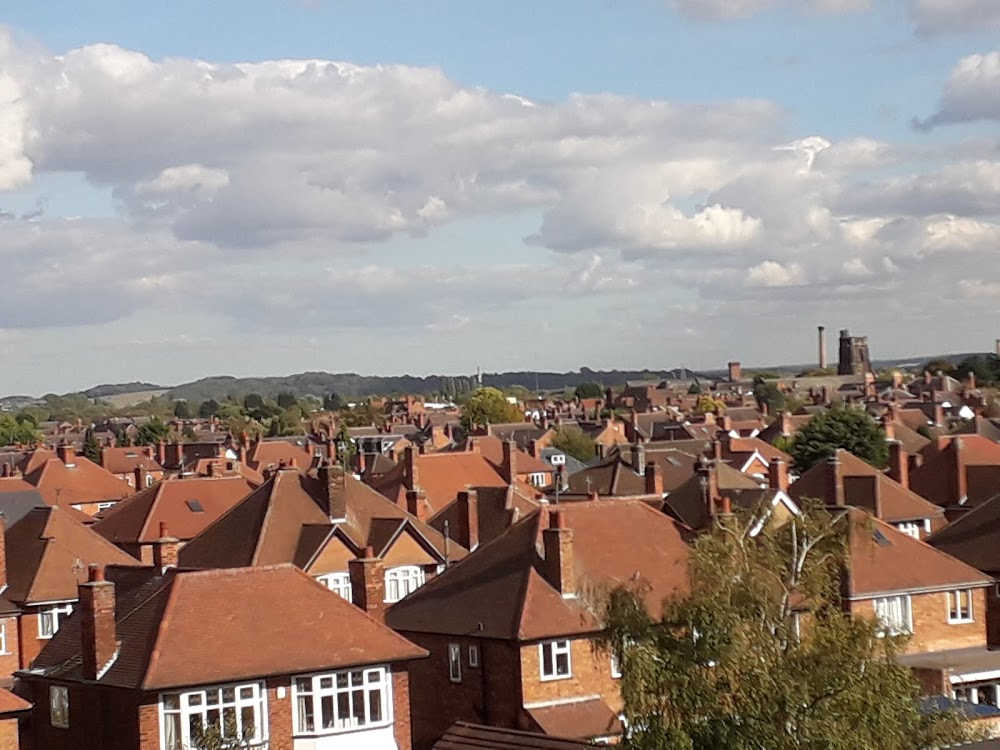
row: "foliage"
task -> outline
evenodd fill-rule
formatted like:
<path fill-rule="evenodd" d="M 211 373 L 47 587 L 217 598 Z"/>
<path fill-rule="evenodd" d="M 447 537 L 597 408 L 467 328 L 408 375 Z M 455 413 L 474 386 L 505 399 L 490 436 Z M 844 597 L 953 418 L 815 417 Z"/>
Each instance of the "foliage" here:
<path fill-rule="evenodd" d="M 295 394 L 289 391 L 285 391 L 278 394 L 276 401 L 278 407 L 285 410 L 297 405 L 297 398 Z"/>
<path fill-rule="evenodd" d="M 722 518 L 715 528 L 697 539 L 692 549 L 690 593 L 664 602 L 659 623 L 650 618 L 639 593 L 624 588 L 613 591 L 607 601 L 605 646 L 613 651 L 624 674 L 620 682 L 629 732 L 623 747 L 633 750 L 772 750 L 880 748 L 886 750 L 925 748 L 962 740 L 958 716 L 945 712 L 925 718 L 918 708 L 919 689 L 909 669 L 893 660 L 906 641 L 900 636 L 883 636 L 873 618 L 854 618 L 844 612 L 839 599 L 840 574 L 845 564 L 848 514 L 831 515 L 817 505 L 808 504 L 803 515 L 753 534 L 754 518 L 749 512 Z"/>
<path fill-rule="evenodd" d="M 158 417 L 154 416 L 139 428 L 138 434 L 136 442 L 143 446 L 155 444 L 162 440 L 165 441 L 171 436 L 171 432 L 168 426 L 163 420 Z"/>
<path fill-rule="evenodd" d="M 700 385 L 696 382 L 692 382 L 688 389 L 687 393 L 690 395 L 693 395 L 701 393 L 701 389 Z"/>
<path fill-rule="evenodd" d="M 580 399 L 591 399 L 602 398 L 604 394 L 604 387 L 599 383 L 591 381 L 579 385 L 575 388 L 574 395 Z"/>
<path fill-rule="evenodd" d="M 330 393 L 323 398 L 323 409 L 327 411 L 338 411 L 342 409 L 344 405 L 342 398 L 336 393 Z"/>
<path fill-rule="evenodd" d="M 523 417 L 517 407 L 509 403 L 503 393 L 495 387 L 485 387 L 477 390 L 467 401 L 463 410 L 462 425 L 468 431 L 472 426 L 481 425 L 517 422 L 522 421 Z"/>
<path fill-rule="evenodd" d="M 877 468 L 884 468 L 888 461 L 888 447 L 885 435 L 878 423 L 866 412 L 860 409 L 845 407 L 818 414 L 797 433 L 789 449 L 797 471 L 803 472 L 833 455 L 837 448 L 844 449 Z"/>
<path fill-rule="evenodd" d="M 83 457 L 95 463 L 100 464 L 101 460 L 101 447 L 92 428 L 88 428 L 85 432 L 82 448 Z"/>
<path fill-rule="evenodd" d="M 796 377 L 802 378 L 807 377 L 817 377 L 832 376 L 837 374 L 836 368 L 828 367 L 826 368 L 816 368 L 803 371 L 798 373 Z"/>
<path fill-rule="evenodd" d="M 761 375 L 754 379 L 753 393 L 759 408 L 762 409 L 767 408 L 770 414 L 775 415 L 786 409 L 787 401 L 785 396 L 775 383 L 765 380 Z"/>
<path fill-rule="evenodd" d="M 563 426 L 556 430 L 551 441 L 551 447 L 555 448 L 585 463 L 593 460 L 596 455 L 596 442 L 579 428 L 574 426 Z"/>
<path fill-rule="evenodd" d="M 10 415 L 4 414 L 0 416 L 0 445 L 10 445 L 20 443 L 27 444 L 36 443 L 42 438 L 33 422 L 26 418 L 19 421 Z"/>
<path fill-rule="evenodd" d="M 198 410 L 198 416 L 203 419 L 207 419 L 218 415 L 220 407 L 219 403 L 214 399 L 207 399 L 200 404 Z"/>
<path fill-rule="evenodd" d="M 246 748 L 254 748 L 254 750 L 267 750 L 268 745 L 254 742 L 255 729 L 252 725 L 243 727 L 242 732 L 238 727 L 235 714 L 227 712 L 222 724 L 213 722 L 206 724 L 199 722 L 192 728 L 191 737 L 192 743 L 191 750 L 236 750 Z"/>
<path fill-rule="evenodd" d="M 936 358 L 929 361 L 921 368 L 921 372 L 927 372 L 934 374 L 940 372 L 946 375 L 954 375 L 957 368 L 955 364 L 949 360 L 941 358 Z M 963 364 L 968 361 L 963 359 Z"/>
<path fill-rule="evenodd" d="M 952 374 L 954 378 L 965 379 L 970 372 L 974 374 L 979 387 L 992 387 L 1000 385 L 1000 356 L 991 353 L 972 355 L 962 360 Z"/>
<path fill-rule="evenodd" d="M 694 409 L 695 413 L 704 414 L 717 411 L 725 408 L 725 402 L 721 400 L 717 399 L 706 393 L 701 395 Z"/>
<path fill-rule="evenodd" d="M 353 408 L 343 409 L 340 413 L 340 417 L 342 424 L 348 427 L 358 427 L 376 425 L 382 421 L 382 414 L 371 403 L 356 404 Z"/>
<path fill-rule="evenodd" d="M 187 401 L 177 401 L 175 404 L 173 413 L 176 418 L 181 419 L 191 419 L 194 415 L 190 405 Z"/>

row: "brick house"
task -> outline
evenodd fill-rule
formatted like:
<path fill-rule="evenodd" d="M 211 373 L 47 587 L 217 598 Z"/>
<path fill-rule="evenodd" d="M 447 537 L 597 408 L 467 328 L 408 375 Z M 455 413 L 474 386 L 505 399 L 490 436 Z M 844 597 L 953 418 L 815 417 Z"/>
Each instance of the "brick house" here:
<path fill-rule="evenodd" d="M 972 508 L 992 498 L 1000 485 L 1000 445 L 980 435 L 958 435 L 938 438 L 914 456 L 909 473 L 909 485 L 912 490 L 931 502 L 945 509 L 946 516 L 951 520 Z"/>
<path fill-rule="evenodd" d="M 41 507 L 30 511 L 3 534 L 4 546 L 0 556 L 5 561 L 3 597 L 0 601 L 0 678 L 8 678 L 16 669 L 27 667 L 59 629 L 76 604 L 78 582 L 85 579 L 88 565 L 94 563 L 138 566 L 139 562 L 78 521 L 70 512 L 60 507 Z"/>
<path fill-rule="evenodd" d="M 132 570 L 92 567 L 87 581 L 79 585 L 79 606 L 29 670 L 19 673 L 23 692 L 35 704 L 25 733 L 38 750 L 102 747 L 106 750 L 186 750 L 203 727 L 220 727 L 226 736 L 245 739 L 273 750 L 318 750 L 338 748 L 410 750 L 409 662 L 427 654 L 290 565 L 193 572 L 170 568 L 170 549 L 158 550 L 158 567 Z"/>
<path fill-rule="evenodd" d="M 151 565 L 153 545 L 160 536 L 160 526 L 165 523 L 174 537 L 178 538 L 183 545 L 200 533 L 255 489 L 255 484 L 241 475 L 234 474 L 205 477 L 195 476 L 165 480 L 141 490 L 104 513 L 94 525 L 93 530 L 142 562 Z"/>
<path fill-rule="evenodd" d="M 878 518 L 917 539 L 925 539 L 932 533 L 946 524 L 943 509 L 909 489 L 908 472 L 908 459 L 900 444 L 894 441 L 890 446 L 890 466 L 887 475 L 845 450 L 839 450 L 827 461 L 816 463 L 788 488 L 789 495 L 797 502 L 805 498 L 818 499 L 833 507 L 846 505 L 866 509 Z"/>
<path fill-rule="evenodd" d="M 414 515 L 397 506 L 337 466 L 325 464 L 318 469 L 316 478 L 305 476 L 293 468 L 278 470 L 260 487 L 232 507 L 180 550 L 181 564 L 193 568 L 229 568 L 290 562 L 350 600 L 349 562 L 370 546 L 384 570 L 385 598 L 391 603 L 423 584 L 445 566 L 462 558 L 467 552 L 459 544 L 452 542 Z"/>
<path fill-rule="evenodd" d="M 101 450 L 100 466 L 119 479 L 127 483 L 136 490 L 141 490 L 164 478 L 165 470 L 156 460 L 154 448 L 150 446 L 142 447 L 106 447 Z"/>
<path fill-rule="evenodd" d="M 414 742 L 417 748 L 429 748 L 456 720 L 580 739 L 608 739 L 620 735 L 618 673 L 610 655 L 594 645 L 601 627 L 591 610 L 602 587 L 630 581 L 641 585 L 651 610 L 658 613 L 663 598 L 687 587 L 688 546 L 681 526 L 644 502 L 624 499 L 613 503 L 583 502 L 561 506 L 559 511 L 536 511 L 512 526 L 502 535 L 389 609 L 386 623 L 431 653 L 429 659 L 415 666 L 411 678 L 423 688 L 413 694 Z"/>

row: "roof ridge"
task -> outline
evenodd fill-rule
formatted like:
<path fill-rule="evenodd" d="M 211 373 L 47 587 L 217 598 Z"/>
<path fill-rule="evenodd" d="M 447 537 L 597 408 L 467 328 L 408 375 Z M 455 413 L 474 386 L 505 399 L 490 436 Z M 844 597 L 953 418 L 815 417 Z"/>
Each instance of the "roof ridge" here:
<path fill-rule="evenodd" d="M 177 599 L 180 586 L 178 574 L 174 573 L 165 588 L 169 587 L 169 593 L 155 629 L 156 634 L 152 646 L 148 651 L 149 656 L 146 662 L 140 686 L 146 688 L 152 672 L 158 664 L 161 653 L 160 644 L 169 625 L 169 616 Z M 150 597 L 147 602 L 151 601 L 153 597 Z"/>
<path fill-rule="evenodd" d="M 161 481 L 148 489 L 153 490 L 155 487 L 155 492 L 150 492 L 153 496 L 150 501 L 149 510 L 144 519 L 136 540 L 142 540 L 146 534 L 149 525 L 162 497 L 165 485 L 165 482 Z"/>
<path fill-rule="evenodd" d="M 278 479 L 282 474 L 280 471 L 269 480 L 270 488 L 267 493 L 266 504 L 266 509 L 259 527 L 253 552 L 250 559 L 250 566 L 256 565 L 258 559 L 261 553 L 266 530 L 273 510 L 274 510 Z"/>

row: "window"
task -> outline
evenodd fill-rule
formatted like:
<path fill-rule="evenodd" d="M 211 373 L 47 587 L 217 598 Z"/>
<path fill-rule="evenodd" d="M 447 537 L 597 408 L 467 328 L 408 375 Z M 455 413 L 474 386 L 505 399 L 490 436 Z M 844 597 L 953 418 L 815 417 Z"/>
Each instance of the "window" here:
<path fill-rule="evenodd" d="M 7 620 L 0 622 L 0 654 L 5 655 L 10 653 L 8 649 L 7 638 Z"/>
<path fill-rule="evenodd" d="M 64 728 L 69 728 L 69 700 L 68 687 L 54 685 L 50 687 L 50 723 L 53 727 Z"/>
<path fill-rule="evenodd" d="M 242 741 L 252 746 L 262 744 L 267 740 L 266 725 L 265 691 L 261 682 L 240 685 L 162 694 L 160 698 L 161 711 L 163 716 L 161 746 L 165 750 L 183 750 L 196 746 L 201 734 L 211 727 L 220 728 L 224 739 Z"/>
<path fill-rule="evenodd" d="M 145 477 L 145 485 L 147 488 L 152 486 L 154 483 L 154 477 L 150 474 L 146 474 Z"/>
<path fill-rule="evenodd" d="M 334 573 L 323 575 L 317 577 L 317 581 L 349 602 L 353 602 L 352 588 L 349 575 L 348 573 Z"/>
<path fill-rule="evenodd" d="M 403 566 L 388 570 L 385 575 L 385 602 L 389 603 L 398 601 L 425 583 L 425 573 L 419 566 Z"/>
<path fill-rule="evenodd" d="M 612 651 L 610 658 L 610 663 L 611 675 L 613 679 L 619 679 L 622 677 L 621 666 L 616 654 Z"/>
<path fill-rule="evenodd" d="M 461 645 L 456 643 L 449 643 L 448 648 L 449 674 L 449 678 L 451 682 L 458 683 L 462 681 Z"/>
<path fill-rule="evenodd" d="M 549 680 L 564 679 L 571 676 L 570 640 L 544 642 L 539 645 L 541 666 L 540 673 L 542 680 Z"/>
<path fill-rule="evenodd" d="M 545 485 L 545 473 L 533 473 L 529 475 L 529 481 L 532 486 L 540 488 Z"/>
<path fill-rule="evenodd" d="M 902 532 L 916 539 L 920 539 L 922 525 L 915 522 L 905 522 L 897 525 L 897 528 Z"/>
<path fill-rule="evenodd" d="M 874 606 L 876 614 L 883 626 L 885 632 L 891 635 L 912 632 L 912 618 L 910 596 L 903 596 L 887 597 L 874 600 Z"/>
<path fill-rule="evenodd" d="M 296 706 L 294 728 L 295 734 L 329 734 L 356 729 L 385 725 L 391 722 L 391 692 L 386 668 L 362 669 L 297 678 L 292 681 Z"/>
<path fill-rule="evenodd" d="M 117 502 L 101 502 L 97 504 L 98 512 L 102 512 L 111 508 L 115 506 Z"/>
<path fill-rule="evenodd" d="M 479 668 L 479 650 L 478 646 L 474 645 L 470 645 L 468 648 L 468 662 L 470 667 L 475 668 Z"/>
<path fill-rule="evenodd" d="M 69 604 L 55 605 L 40 611 L 38 620 L 39 638 L 44 639 L 49 639 L 58 631 L 60 620 L 70 615 L 73 610 L 73 606 L 70 602 Z"/>
<path fill-rule="evenodd" d="M 962 590 L 948 591 L 948 623 L 967 623 L 973 621 L 972 602 L 972 591 L 968 589 Z"/>

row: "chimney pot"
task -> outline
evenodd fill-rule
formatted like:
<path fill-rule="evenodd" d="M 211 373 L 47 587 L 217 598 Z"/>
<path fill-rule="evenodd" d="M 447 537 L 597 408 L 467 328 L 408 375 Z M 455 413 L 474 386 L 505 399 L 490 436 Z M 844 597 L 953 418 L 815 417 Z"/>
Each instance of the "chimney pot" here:
<path fill-rule="evenodd" d="M 769 462 L 768 471 L 769 487 L 774 490 L 778 490 L 786 492 L 789 486 L 789 476 L 787 463 L 779 456 L 777 456 Z"/>
<path fill-rule="evenodd" d="M 385 609 L 384 564 L 381 558 L 375 557 L 373 548 L 369 546 L 362 551 L 361 557 L 348 561 L 348 569 L 352 592 L 353 603 L 373 618 L 384 623 Z"/>
<path fill-rule="evenodd" d="M 78 607 L 79 607 L 82 667 L 85 678 L 95 680 L 115 657 L 118 648 L 115 617 L 115 585 L 105 579 L 103 566 L 91 565 L 88 569 L 88 581 L 78 585 Z"/>
<path fill-rule="evenodd" d="M 503 443 L 503 456 L 501 470 L 501 474 L 505 482 L 509 485 L 515 484 L 517 479 L 517 454 L 518 450 L 513 440 L 505 440 Z"/>

